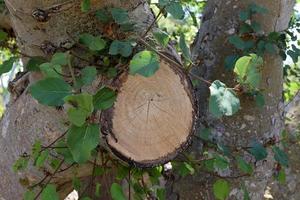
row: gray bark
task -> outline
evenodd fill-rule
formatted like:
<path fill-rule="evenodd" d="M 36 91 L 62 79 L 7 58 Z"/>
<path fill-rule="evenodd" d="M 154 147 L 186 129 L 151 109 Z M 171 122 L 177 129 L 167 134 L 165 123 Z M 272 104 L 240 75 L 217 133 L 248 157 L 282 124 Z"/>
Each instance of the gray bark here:
<path fill-rule="evenodd" d="M 201 28 L 193 45 L 192 52 L 195 63 L 200 63 L 193 71 L 208 80 L 220 80 L 230 87 L 235 86 L 234 75 L 225 70 L 224 63 L 225 57 L 236 53 L 235 49 L 228 41 L 228 37 L 238 32 L 239 19 L 238 14 L 248 5 L 253 2 L 268 9 L 268 13 L 264 15 L 257 15 L 254 19 L 261 24 L 265 34 L 274 31 L 282 31 L 286 29 L 293 10 L 294 0 L 277 0 L 273 1 L 267 0 L 252 1 L 248 0 L 243 1 L 229 0 L 227 1 L 209 0 L 204 13 Z M 198 89 L 199 106 L 201 112 L 200 129 L 205 125 L 212 127 L 213 133 L 216 139 L 226 145 L 233 146 L 248 146 L 254 138 L 262 142 L 268 141 L 274 137 L 278 140 L 280 133 L 284 126 L 283 119 L 283 104 L 282 95 L 283 79 L 282 60 L 280 56 L 264 55 L 263 75 L 260 87 L 264 89 L 263 93 L 267 104 L 261 109 L 256 106 L 254 101 L 243 95 L 241 99 L 241 109 L 238 113 L 231 117 L 224 117 L 220 120 L 213 119 L 209 114 L 207 108 L 208 104 L 207 100 L 209 96 L 208 86 L 201 83 Z M 264 199 L 265 192 L 274 185 L 273 174 L 274 160 L 271 152 L 269 149 L 269 157 L 264 161 L 255 163 L 255 171 L 254 176 L 245 178 L 233 179 L 231 182 L 232 185 L 229 199 L 243 199 L 241 186 L 244 181 L 252 199 Z M 178 181 L 174 185 L 173 191 L 178 194 L 180 199 L 213 199 L 212 186 L 216 178 L 204 173 L 198 173 L 196 176 L 188 177 Z M 276 192 L 275 199 L 290 199 L 295 196 L 296 190 L 287 194 Z M 231 169 L 220 176 L 234 176 L 236 173 L 236 169 Z M 201 143 L 195 141 L 194 150 L 199 151 L 201 148 Z M 248 155 L 244 155 L 253 161 L 255 161 Z"/>

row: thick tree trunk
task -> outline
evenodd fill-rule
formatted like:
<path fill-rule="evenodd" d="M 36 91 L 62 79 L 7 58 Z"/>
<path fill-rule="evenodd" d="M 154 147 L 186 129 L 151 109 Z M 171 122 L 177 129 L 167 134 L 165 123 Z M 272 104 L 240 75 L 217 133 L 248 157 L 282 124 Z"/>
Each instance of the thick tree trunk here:
<path fill-rule="evenodd" d="M 257 15 L 255 19 L 260 23 L 265 34 L 275 31 L 279 32 L 286 29 L 293 9 L 294 4 L 294 0 L 259 0 L 255 1 L 251 0 L 239 1 L 230 0 L 225 2 L 217 0 L 209 0 L 203 16 L 203 22 L 192 49 L 193 57 L 195 63 L 201 63 L 193 71 L 208 80 L 220 80 L 230 86 L 234 86 L 234 75 L 225 70 L 224 63 L 225 57 L 236 53 L 233 47 L 228 41 L 229 36 L 237 33 L 239 22 L 239 13 L 251 3 L 255 3 L 268 9 L 268 13 L 264 15 Z M 282 97 L 283 77 L 282 60 L 280 56 L 265 55 L 262 76 L 261 86 L 267 104 L 261 109 L 256 106 L 254 101 L 246 97 L 242 97 L 241 102 L 241 109 L 238 113 L 231 117 L 225 117 L 220 120 L 213 119 L 208 113 L 208 104 L 207 100 L 209 95 L 208 86 L 203 84 L 198 87 L 199 103 L 200 116 L 202 117 L 200 126 L 207 125 L 212 128 L 212 132 L 218 141 L 222 141 L 225 145 L 236 146 L 248 146 L 253 139 L 256 139 L 263 142 L 268 141 L 274 137 L 278 139 L 280 133 L 283 128 L 283 102 Z M 254 176 L 250 177 L 233 180 L 229 199 L 243 199 L 241 186 L 244 181 L 250 194 L 250 198 L 259 200 L 264 198 L 265 191 L 274 184 L 273 175 L 274 160 L 270 150 L 269 155 L 266 161 L 261 161 L 256 163 Z M 180 199 L 213 199 L 212 190 L 212 185 L 216 179 L 208 174 L 200 173 L 198 175 L 182 179 L 175 183 L 173 190 L 178 193 Z M 282 194 L 276 193 L 275 199 L 290 199 Z M 236 170 L 230 169 L 225 176 L 234 176 Z M 199 150 L 202 144 L 194 143 L 195 149 Z"/>
<path fill-rule="evenodd" d="M 29 0 L 25 2 L 22 0 L 6 0 L 6 5 L 10 12 L 12 25 L 18 42 L 18 45 L 22 52 L 30 56 L 44 56 L 49 57 L 55 52 L 74 45 L 75 41 L 81 33 L 102 34 L 103 25 L 95 18 L 94 12 L 82 13 L 80 6 L 81 1 L 63 0 L 58 1 L 54 0 L 45 1 L 43 0 Z M 0 199 L 21 199 L 24 189 L 20 183 L 19 178 L 25 178 L 27 182 L 33 183 L 41 179 L 42 173 L 31 170 L 25 174 L 15 174 L 12 170 L 12 165 L 17 158 L 25 152 L 30 152 L 31 147 L 35 140 L 39 139 L 46 145 L 64 132 L 68 127 L 65 125 L 66 119 L 64 112 L 38 104 L 27 92 L 26 85 L 18 85 L 15 87 L 22 87 L 26 89 L 20 96 L 16 94 L 8 107 L 0 125 L 1 129 L 0 142 Z M 95 0 L 91 2 L 93 10 L 105 7 L 121 7 L 129 10 L 129 15 L 136 24 L 136 34 L 144 33 L 147 27 L 151 24 L 154 19 L 152 14 L 146 2 L 142 0 L 121 1 L 117 0 L 109 1 Z M 72 184 L 70 175 L 58 174 L 55 180 L 58 182 L 60 192 L 64 194 L 68 193 L 71 188 L 64 183 Z M 88 165 L 77 171 L 86 177 L 91 171 L 91 166 Z M 40 75 L 36 73 L 30 75 L 30 84 L 40 78 Z M 94 85 L 91 89 L 95 91 L 99 85 Z M 78 63 L 85 66 L 88 63 Z"/>

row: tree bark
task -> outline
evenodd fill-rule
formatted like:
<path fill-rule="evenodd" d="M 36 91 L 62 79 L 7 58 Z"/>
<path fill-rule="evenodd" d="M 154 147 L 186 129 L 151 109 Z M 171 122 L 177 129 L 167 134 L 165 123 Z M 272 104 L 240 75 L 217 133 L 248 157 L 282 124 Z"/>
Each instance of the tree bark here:
<path fill-rule="evenodd" d="M 263 15 L 256 15 L 254 19 L 260 23 L 265 34 L 275 31 L 280 32 L 287 28 L 293 10 L 294 0 L 277 0 L 273 1 L 267 0 L 247 1 L 225 1 L 211 0 L 207 3 L 202 20 L 202 24 L 192 48 L 192 52 L 194 63 L 200 63 L 193 71 L 207 80 L 220 80 L 230 87 L 235 86 L 233 73 L 226 71 L 224 65 L 225 57 L 237 53 L 235 49 L 228 41 L 229 36 L 237 33 L 239 24 L 239 13 L 251 3 L 255 3 L 268 9 L 267 13 Z M 209 92 L 207 84 L 200 84 L 197 89 L 200 114 L 200 129 L 207 126 L 211 127 L 215 139 L 223 144 L 231 146 L 248 146 L 254 138 L 262 142 L 268 141 L 274 137 L 278 140 L 280 132 L 283 130 L 283 102 L 282 98 L 283 76 L 282 60 L 279 55 L 273 56 L 268 54 L 264 56 L 264 63 L 262 73 L 261 87 L 267 104 L 261 109 L 256 106 L 254 101 L 244 96 L 241 97 L 241 110 L 233 116 L 229 117 L 224 117 L 220 120 L 213 119 L 208 112 L 208 102 Z M 265 191 L 274 183 L 273 176 L 274 159 L 270 150 L 267 160 L 255 163 L 255 171 L 254 176 L 232 180 L 232 185 L 229 199 L 243 199 L 243 194 L 241 186 L 244 181 L 252 199 L 263 199 Z M 205 173 L 200 173 L 195 176 L 185 178 L 176 182 L 173 189 L 180 199 L 213 199 L 212 186 L 216 178 Z M 197 152 L 201 149 L 201 142 L 195 142 L 193 150 Z M 237 170 L 231 169 L 225 174 L 219 174 L 225 176 L 233 176 Z M 275 199 L 290 199 L 282 194 L 278 194 Z"/>
<path fill-rule="evenodd" d="M 24 188 L 19 180 L 21 177 L 31 184 L 40 180 L 43 176 L 43 173 L 32 170 L 25 173 L 15 174 L 12 170 L 13 163 L 25 152 L 30 152 L 31 147 L 35 140 L 40 139 L 45 146 L 67 130 L 66 117 L 64 111 L 54 109 L 38 104 L 26 91 L 28 85 L 18 85 L 15 87 L 24 87 L 22 95 L 15 95 L 7 108 L 6 112 L 0 123 L 1 130 L 0 141 L 0 176 L 2 177 L 0 181 L 0 199 L 21 199 L 24 192 Z M 102 34 L 103 26 L 96 18 L 93 11 L 86 13 L 82 13 L 80 5 L 81 1 L 65 0 L 58 1 L 54 0 L 45 1 L 43 0 L 29 0 L 25 3 L 21 0 L 6 0 L 5 3 L 10 12 L 11 20 L 20 50 L 30 56 L 37 56 L 50 57 L 57 51 L 62 51 L 66 48 L 74 45 L 74 38 L 77 39 L 81 33 Z M 136 24 L 135 34 L 143 34 L 154 19 L 153 15 L 145 1 L 141 0 L 122 1 L 116 0 L 108 1 L 100 0 L 92 0 L 92 6 L 93 10 L 105 7 L 121 7 L 129 10 L 130 17 Z M 68 193 L 71 188 L 65 184 L 71 184 L 72 176 L 64 174 L 59 174 L 55 179 L 58 185 L 60 193 L 64 195 Z M 88 165 L 78 170 L 84 176 L 90 175 L 92 166 Z M 41 77 L 39 73 L 30 73 L 29 78 L 31 84 Z M 99 82 L 90 88 L 92 91 L 96 91 L 99 86 Z M 78 65 L 85 65 L 88 63 L 79 62 Z M 25 57 L 23 62 L 27 63 Z"/>

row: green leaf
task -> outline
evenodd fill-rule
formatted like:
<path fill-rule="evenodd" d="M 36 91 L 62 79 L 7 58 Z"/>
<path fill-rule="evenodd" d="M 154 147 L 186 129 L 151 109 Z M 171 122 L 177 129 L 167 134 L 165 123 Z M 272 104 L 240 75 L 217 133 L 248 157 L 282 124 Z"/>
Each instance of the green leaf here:
<path fill-rule="evenodd" d="M 166 200 L 166 189 L 162 188 L 158 188 L 156 194 L 157 192 L 157 196 L 158 200 Z"/>
<path fill-rule="evenodd" d="M 93 102 L 95 109 L 101 110 L 105 110 L 113 106 L 114 103 L 117 97 L 116 92 L 113 90 L 107 87 L 103 87 L 105 88 L 102 88 L 95 94 L 93 98 Z"/>
<path fill-rule="evenodd" d="M 237 49 L 244 50 L 245 48 L 245 43 L 239 36 L 235 35 L 234 36 L 230 36 L 228 40 L 230 43 L 234 45 Z"/>
<path fill-rule="evenodd" d="M 268 42 L 267 44 L 266 42 L 265 49 L 266 49 L 268 53 L 272 54 L 276 54 L 277 53 L 275 44 Z"/>
<path fill-rule="evenodd" d="M 7 39 L 8 35 L 7 33 L 1 30 L 0 31 L 0 42 L 1 42 Z"/>
<path fill-rule="evenodd" d="M 257 92 L 259 93 L 255 94 L 255 101 L 257 106 L 261 108 L 265 105 L 265 100 L 264 96 L 261 92 Z"/>
<path fill-rule="evenodd" d="M 214 167 L 215 169 L 224 170 L 228 168 L 229 167 L 229 163 L 227 159 L 224 157 L 220 155 L 216 155 L 214 161 Z"/>
<path fill-rule="evenodd" d="M 49 155 L 49 151 L 48 150 L 44 150 L 37 158 L 35 164 L 35 166 L 39 168 L 43 166 Z"/>
<path fill-rule="evenodd" d="M 282 168 L 279 172 L 277 176 L 277 180 L 278 180 L 280 184 L 285 184 L 286 182 L 286 174 L 284 169 Z"/>
<path fill-rule="evenodd" d="M 17 159 L 13 165 L 13 171 L 16 172 L 24 170 L 28 167 L 29 159 L 30 158 L 24 157 L 20 157 L 18 160 Z"/>
<path fill-rule="evenodd" d="M 71 94 L 71 89 L 70 85 L 65 82 L 64 80 L 57 78 L 47 78 L 39 81 L 30 86 L 29 90 L 32 96 L 40 103 L 44 105 L 55 106 L 60 106 L 64 104 L 63 98 Z"/>
<path fill-rule="evenodd" d="M 97 71 L 95 67 L 88 66 L 90 67 L 85 67 L 85 68 L 81 70 L 81 79 L 80 79 L 84 85 L 88 85 L 92 84 L 92 83 L 95 79 L 97 75 Z"/>
<path fill-rule="evenodd" d="M 115 22 L 120 25 L 126 24 L 130 22 L 129 19 L 128 13 L 125 9 L 119 8 L 112 8 L 111 11 L 112 16 Z"/>
<path fill-rule="evenodd" d="M 39 156 L 42 149 L 41 141 L 40 140 L 36 140 L 32 147 L 31 155 L 34 161 L 35 160 L 39 157 Z"/>
<path fill-rule="evenodd" d="M 190 174 L 191 175 L 193 175 L 195 173 L 195 169 L 188 163 L 186 162 L 181 163 L 179 166 L 179 170 L 178 168 L 179 172 L 179 175 L 183 177 L 184 177 Z"/>
<path fill-rule="evenodd" d="M 268 8 L 267 10 L 265 7 L 258 5 L 254 3 L 251 3 L 249 6 L 249 8 L 252 12 L 254 14 L 258 13 L 260 14 L 264 14 L 268 12 Z"/>
<path fill-rule="evenodd" d="M 51 184 L 48 184 L 44 189 L 41 194 L 41 200 L 59 200 L 59 196 L 57 192 L 56 193 L 56 189 L 55 185 Z"/>
<path fill-rule="evenodd" d="M 56 149 L 56 152 L 61 155 L 63 156 L 64 160 L 65 163 L 69 164 L 73 164 L 75 162 L 73 158 L 72 154 L 69 148 L 64 148 L 68 146 L 67 145 L 65 141 L 61 140 L 57 143 L 57 145 L 55 146 L 59 147 L 63 147 L 61 148 Z"/>
<path fill-rule="evenodd" d="M 145 50 L 146 51 L 142 51 L 136 54 L 130 62 L 130 67 L 129 65 L 130 73 L 131 75 L 139 74 L 145 77 L 149 77 L 155 74 L 155 73 L 159 68 L 159 56 L 155 53 L 154 52 Z"/>
<path fill-rule="evenodd" d="M 11 58 L 3 62 L 0 66 L 0 75 L 1 75 L 10 71 L 12 68 L 14 64 L 17 60 L 17 58 L 15 57 L 11 57 Z"/>
<path fill-rule="evenodd" d="M 76 177 L 73 177 L 72 182 L 73 188 L 78 191 L 80 191 L 82 185 L 80 179 Z"/>
<path fill-rule="evenodd" d="M 119 184 L 115 183 L 114 182 L 111 186 L 110 192 L 111 194 L 111 196 L 113 200 L 126 200 L 126 198 L 123 192 L 122 188 Z"/>
<path fill-rule="evenodd" d="M 159 43 L 161 45 L 164 47 L 166 47 L 167 46 L 170 39 L 169 35 L 165 32 L 161 30 L 157 30 L 153 32 L 153 34 L 155 38 Z"/>
<path fill-rule="evenodd" d="M 257 33 L 261 31 L 262 30 L 261 25 L 257 22 L 253 21 L 252 23 L 251 21 L 251 27 L 253 31 Z"/>
<path fill-rule="evenodd" d="M 68 53 L 64 53 L 58 52 L 60 53 L 55 53 L 52 58 L 51 61 L 52 64 L 55 65 L 61 65 L 63 66 L 68 64 L 70 57 L 69 59 L 69 55 Z"/>
<path fill-rule="evenodd" d="M 130 42 L 126 41 L 120 41 L 116 40 L 114 41 L 113 41 L 110 47 L 109 52 L 110 55 L 117 55 L 119 54 L 124 57 L 128 57 L 132 54 L 132 50 L 133 50 Z"/>
<path fill-rule="evenodd" d="M 99 36 L 96 36 L 96 37 L 90 34 L 86 33 L 85 33 L 81 35 L 80 34 L 79 42 L 82 44 L 86 45 L 90 50 L 95 51 L 99 51 L 103 50 L 106 46 L 106 41 Z"/>
<path fill-rule="evenodd" d="M 47 62 L 45 58 L 41 57 L 32 57 L 32 59 L 31 57 L 27 63 L 26 68 L 29 71 L 38 71 L 40 70 L 39 66 L 44 63 Z"/>
<path fill-rule="evenodd" d="M 190 50 L 186 43 L 184 34 L 182 34 L 180 35 L 180 39 L 179 46 L 182 51 L 183 55 L 183 57 L 187 60 L 185 61 L 191 62 L 191 57 Z"/>
<path fill-rule="evenodd" d="M 82 127 L 79 127 L 73 126 L 68 130 L 67 137 L 67 144 L 73 156 L 74 160 L 75 161 L 80 164 L 84 163 L 91 158 L 91 154 L 92 150 L 96 148 L 100 141 L 100 137 L 99 126 L 95 124 L 89 124 L 91 125 L 86 125 Z"/>
<path fill-rule="evenodd" d="M 83 197 L 82 200 L 93 200 L 89 197 Z"/>
<path fill-rule="evenodd" d="M 243 183 L 242 187 L 243 193 L 243 200 L 251 200 L 250 197 L 249 193 L 247 189 Z"/>
<path fill-rule="evenodd" d="M 169 13 L 176 19 L 182 20 L 184 18 L 185 14 L 185 13 L 181 4 L 179 3 L 181 2 L 171 2 L 166 6 L 165 10 Z"/>
<path fill-rule="evenodd" d="M 34 200 L 35 196 L 35 193 L 33 191 L 29 190 L 25 192 L 24 195 L 23 199 L 26 200 Z"/>
<path fill-rule="evenodd" d="M 247 10 L 243 11 L 242 10 L 239 14 L 239 17 L 241 21 L 245 21 L 249 19 L 250 19 L 250 17 L 251 13 Z"/>
<path fill-rule="evenodd" d="M 262 160 L 266 158 L 268 153 L 267 152 L 263 145 L 260 143 L 256 141 L 255 141 L 251 143 L 249 151 L 255 158 L 257 161 Z"/>
<path fill-rule="evenodd" d="M 105 9 L 99 9 L 101 10 L 97 10 L 95 14 L 97 19 L 101 22 L 104 23 L 104 24 L 109 22 L 110 21 L 111 21 L 110 13 Z"/>
<path fill-rule="evenodd" d="M 261 76 L 260 69 L 263 64 L 263 59 L 255 54 L 251 54 L 248 56 L 244 56 L 237 60 L 236 64 L 235 65 L 234 71 L 238 76 L 238 81 L 242 84 L 244 84 L 248 85 L 251 89 L 254 89 L 258 88 L 261 80 Z"/>
<path fill-rule="evenodd" d="M 225 200 L 229 195 L 230 189 L 230 187 L 229 183 L 225 180 L 220 180 L 222 179 L 218 180 L 213 184 L 213 192 L 216 199 L 221 200 Z"/>
<path fill-rule="evenodd" d="M 52 77 L 61 78 L 61 75 L 59 74 L 62 74 L 62 69 L 61 65 L 49 63 L 44 63 L 39 66 L 40 70 L 44 76 L 49 78 Z"/>
<path fill-rule="evenodd" d="M 240 102 L 235 93 L 232 89 L 227 88 L 226 85 L 218 80 L 215 80 L 210 87 L 210 95 L 211 93 L 209 100 L 209 109 L 212 114 L 216 117 L 220 117 L 224 115 L 226 116 L 230 116 L 234 114 L 239 110 L 240 106 Z"/>
<path fill-rule="evenodd" d="M 245 161 L 242 157 L 237 157 L 238 167 L 241 171 L 248 174 L 252 174 L 253 170 L 252 166 Z"/>
<path fill-rule="evenodd" d="M 100 197 L 101 193 L 101 184 L 97 183 L 96 184 L 95 188 L 96 186 L 95 191 L 95 195 L 96 197 Z"/>
<path fill-rule="evenodd" d="M 82 0 L 81 5 L 81 11 L 84 12 L 88 12 L 89 11 L 91 7 L 91 3 L 90 0 Z"/>
<path fill-rule="evenodd" d="M 239 58 L 239 56 L 237 55 L 229 55 L 231 56 L 227 56 L 225 59 L 225 69 L 229 70 L 233 70 L 236 62 Z"/>
<path fill-rule="evenodd" d="M 276 146 L 272 148 L 273 152 L 274 152 L 274 156 L 275 160 L 283 166 L 288 167 L 289 163 L 288 156 L 284 151 L 279 148 L 279 147 Z"/>
<path fill-rule="evenodd" d="M 86 93 L 76 95 L 68 96 L 63 100 L 67 103 L 68 103 L 74 107 L 69 108 L 67 112 L 70 122 L 75 125 L 80 127 L 84 125 L 85 122 L 87 117 L 90 116 L 94 109 L 93 102 L 93 96 L 90 95 Z"/>
<path fill-rule="evenodd" d="M 204 140 L 206 141 L 210 141 L 211 139 L 212 134 L 211 133 L 211 129 L 207 128 L 203 129 L 200 131 L 199 137 Z"/>

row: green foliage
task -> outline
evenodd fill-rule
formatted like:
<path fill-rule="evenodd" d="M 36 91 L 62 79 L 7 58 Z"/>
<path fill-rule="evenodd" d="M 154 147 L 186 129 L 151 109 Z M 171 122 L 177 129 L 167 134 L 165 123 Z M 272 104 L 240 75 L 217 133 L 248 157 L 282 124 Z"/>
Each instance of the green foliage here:
<path fill-rule="evenodd" d="M 227 159 L 223 156 L 219 155 L 216 154 L 214 157 L 214 168 L 218 170 L 224 170 L 228 168 L 229 167 L 229 163 Z"/>
<path fill-rule="evenodd" d="M 3 62 L 0 66 L 0 75 L 1 75 L 10 71 L 12 68 L 14 64 L 17 60 L 17 58 L 15 57 L 11 57 L 11 58 Z"/>
<path fill-rule="evenodd" d="M 81 11 L 84 12 L 88 12 L 91 8 L 91 2 L 90 1 L 92 0 L 82 0 L 81 5 Z"/>
<path fill-rule="evenodd" d="M 5 41 L 8 37 L 8 34 L 2 30 L 0 30 L 0 42 L 1 42 Z"/>
<path fill-rule="evenodd" d="M 129 18 L 128 13 L 125 9 L 119 8 L 112 8 L 111 11 L 112 16 L 115 22 L 120 25 L 128 24 L 130 22 Z"/>
<path fill-rule="evenodd" d="M 13 165 L 13 171 L 16 172 L 24 170 L 28 167 L 29 159 L 28 157 L 20 157 L 18 160 L 17 159 Z"/>
<path fill-rule="evenodd" d="M 156 40 L 158 41 L 161 46 L 165 47 L 167 46 L 170 39 L 169 35 L 164 31 L 161 30 L 157 30 L 153 32 L 153 34 Z"/>
<path fill-rule="evenodd" d="M 44 188 L 44 189 L 41 194 L 41 200 L 59 200 L 59 196 L 57 192 L 56 193 L 56 189 L 55 185 L 49 184 Z"/>
<path fill-rule="evenodd" d="M 165 8 L 166 11 L 170 14 L 176 19 L 182 20 L 184 18 L 185 14 L 185 13 L 181 4 L 179 3 L 181 2 L 178 2 L 170 0 L 159 0 L 159 4 L 160 6 Z"/>
<path fill-rule="evenodd" d="M 34 57 L 30 58 L 26 66 L 26 69 L 29 71 L 38 71 L 40 70 L 39 66 L 44 63 L 46 62 L 45 58 L 41 57 Z"/>
<path fill-rule="evenodd" d="M 191 55 L 190 50 L 186 43 L 184 34 L 181 34 L 179 44 L 180 49 L 182 50 L 183 56 L 187 62 L 191 62 Z"/>
<path fill-rule="evenodd" d="M 71 126 L 72 127 L 68 130 L 67 137 L 67 144 L 73 156 L 74 160 L 78 163 L 84 163 L 91 158 L 91 152 L 96 148 L 100 141 L 100 136 L 99 125 L 95 124 L 89 124 L 81 127 Z"/>
<path fill-rule="evenodd" d="M 95 94 L 93 98 L 93 102 L 95 109 L 101 110 L 105 110 L 113 106 L 113 105 L 115 101 L 117 96 L 115 91 L 107 87 L 103 87 Z"/>
<path fill-rule="evenodd" d="M 92 66 L 88 66 L 81 70 L 81 74 L 80 78 L 78 78 L 76 82 L 78 88 L 79 87 L 80 87 L 92 84 L 92 83 L 96 78 L 97 74 L 97 70 L 96 68 Z"/>
<path fill-rule="evenodd" d="M 275 145 L 272 149 L 273 151 L 275 160 L 283 166 L 288 167 L 289 163 L 288 156 L 285 152 L 278 147 L 276 146 Z"/>
<path fill-rule="evenodd" d="M 155 74 L 155 73 L 159 68 L 159 56 L 155 53 L 154 52 L 145 50 L 138 53 L 134 56 L 130 63 L 129 70 L 130 68 L 130 74 L 135 75 L 135 74 L 139 74 L 145 77 L 149 77 Z"/>
<path fill-rule="evenodd" d="M 94 36 L 90 34 L 86 33 L 80 35 L 79 42 L 84 45 L 88 47 L 91 51 L 99 51 L 103 50 L 106 46 L 106 41 L 99 36 Z"/>
<path fill-rule="evenodd" d="M 37 158 L 35 164 L 35 166 L 39 168 L 44 166 L 44 164 L 47 159 L 49 155 L 49 151 L 47 150 L 46 150 L 41 153 L 40 154 Z"/>
<path fill-rule="evenodd" d="M 268 155 L 266 150 L 264 146 L 260 143 L 256 141 L 255 141 L 251 143 L 249 151 L 255 158 L 257 161 L 265 159 L 267 156 Z"/>
<path fill-rule="evenodd" d="M 81 93 L 81 94 L 69 96 L 65 97 L 64 100 L 65 102 L 70 104 L 72 107 L 69 108 L 67 112 L 69 121 L 76 126 L 80 127 L 84 125 L 87 117 L 89 117 L 92 113 L 94 109 L 93 102 L 93 96 L 86 93 Z"/>
<path fill-rule="evenodd" d="M 277 177 L 276 177 L 279 183 L 281 184 L 285 184 L 286 182 L 286 174 L 284 169 L 281 169 L 278 173 Z"/>
<path fill-rule="evenodd" d="M 182 162 L 184 163 L 180 163 L 180 165 L 178 167 L 178 171 L 180 176 L 184 177 L 188 175 L 193 175 L 195 172 L 195 170 L 192 165 L 186 162 Z"/>
<path fill-rule="evenodd" d="M 33 191 L 29 190 L 25 192 L 23 196 L 23 199 L 26 200 L 34 200 L 35 196 L 35 193 Z"/>
<path fill-rule="evenodd" d="M 220 180 L 222 179 L 218 180 L 214 183 L 213 188 L 213 192 L 216 199 L 221 200 L 225 200 L 229 195 L 230 190 L 230 186 L 228 182 L 225 180 Z"/>
<path fill-rule="evenodd" d="M 64 103 L 63 99 L 67 96 L 71 94 L 71 88 L 64 80 L 57 78 L 47 78 L 37 82 L 30 86 L 29 90 L 32 96 L 40 103 L 45 105 L 54 106 L 60 106 L 64 104 Z"/>
<path fill-rule="evenodd" d="M 234 114 L 239 110 L 240 106 L 240 102 L 235 93 L 232 89 L 228 88 L 227 88 L 225 84 L 217 80 L 215 81 L 214 81 L 210 87 L 209 109 L 209 111 L 216 117 L 222 117 L 223 115 L 228 116 L 230 116 Z"/>
<path fill-rule="evenodd" d="M 249 56 L 245 56 L 238 59 L 235 65 L 234 72 L 237 74 L 238 82 L 244 85 L 249 86 L 250 89 L 255 89 L 259 88 L 259 86 L 261 79 L 260 67 L 261 67 L 263 63 L 263 59 L 255 54 L 250 54 Z"/>
<path fill-rule="evenodd" d="M 123 192 L 122 188 L 119 184 L 115 183 L 114 182 L 111 186 L 110 192 L 111 194 L 111 196 L 113 200 L 126 200 L 126 198 Z"/>
<path fill-rule="evenodd" d="M 238 168 L 244 173 L 251 174 L 252 174 L 253 170 L 252 166 L 245 161 L 242 157 L 237 157 Z"/>
<path fill-rule="evenodd" d="M 118 54 L 124 57 L 129 57 L 132 53 L 133 49 L 131 43 L 128 41 L 120 41 L 116 40 L 112 42 L 110 46 L 109 53 L 111 55 L 118 55 Z"/>

